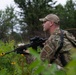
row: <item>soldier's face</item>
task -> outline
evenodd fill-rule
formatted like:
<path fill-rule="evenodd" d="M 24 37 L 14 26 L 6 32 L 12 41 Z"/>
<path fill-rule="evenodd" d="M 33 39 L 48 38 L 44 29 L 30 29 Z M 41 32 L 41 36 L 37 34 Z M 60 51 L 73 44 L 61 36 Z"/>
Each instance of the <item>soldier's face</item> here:
<path fill-rule="evenodd" d="M 43 27 L 43 31 L 49 31 L 50 27 L 50 21 L 45 21 L 42 25 Z"/>

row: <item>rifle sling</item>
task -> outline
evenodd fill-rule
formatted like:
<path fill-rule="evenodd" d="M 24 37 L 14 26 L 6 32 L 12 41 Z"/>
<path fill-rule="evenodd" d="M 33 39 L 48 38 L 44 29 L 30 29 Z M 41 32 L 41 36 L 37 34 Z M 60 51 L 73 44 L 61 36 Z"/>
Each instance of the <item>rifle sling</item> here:
<path fill-rule="evenodd" d="M 64 53 L 61 54 L 62 53 L 59 53 L 62 48 L 63 47 L 64 37 L 63 31 L 61 29 L 60 40 L 60 45 L 57 49 L 57 50 L 54 55 L 54 59 L 53 59 L 49 62 L 52 63 L 57 59 L 58 55 L 59 54 L 60 54 L 60 59 L 61 62 L 64 67 L 67 63 L 66 59 L 65 61 Z M 69 42 L 71 42 L 72 45 L 74 45 L 72 46 L 76 48 L 76 42 L 71 40 L 68 36 L 67 38 L 67 35 L 65 35 Z"/>
<path fill-rule="evenodd" d="M 60 44 L 58 48 L 57 49 L 57 50 L 54 55 L 54 59 L 51 60 L 50 63 L 53 63 L 57 57 L 59 53 L 63 46 L 64 37 L 63 32 L 64 31 L 60 30 L 61 31 L 60 38 Z"/>

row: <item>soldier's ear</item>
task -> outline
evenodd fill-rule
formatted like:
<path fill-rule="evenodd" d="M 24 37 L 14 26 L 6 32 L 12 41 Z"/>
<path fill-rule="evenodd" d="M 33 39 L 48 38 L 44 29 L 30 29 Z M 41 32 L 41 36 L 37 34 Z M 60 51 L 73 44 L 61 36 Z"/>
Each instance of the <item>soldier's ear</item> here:
<path fill-rule="evenodd" d="M 50 28 L 53 24 L 53 21 L 50 21 Z"/>

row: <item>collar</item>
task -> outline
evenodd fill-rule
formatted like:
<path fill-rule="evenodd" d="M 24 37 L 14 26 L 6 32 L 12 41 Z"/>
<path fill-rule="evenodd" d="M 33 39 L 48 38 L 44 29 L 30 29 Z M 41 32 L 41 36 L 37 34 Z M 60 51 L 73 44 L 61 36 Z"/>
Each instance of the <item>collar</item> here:
<path fill-rule="evenodd" d="M 57 27 L 52 35 L 59 34 L 60 34 L 60 28 L 58 26 L 58 29 Z"/>

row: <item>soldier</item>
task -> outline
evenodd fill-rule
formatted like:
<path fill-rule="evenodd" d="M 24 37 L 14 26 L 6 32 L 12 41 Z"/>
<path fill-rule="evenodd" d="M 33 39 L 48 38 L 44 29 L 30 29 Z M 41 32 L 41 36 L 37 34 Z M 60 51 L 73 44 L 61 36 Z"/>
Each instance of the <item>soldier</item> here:
<path fill-rule="evenodd" d="M 45 31 L 49 33 L 50 34 L 50 38 L 49 36 L 48 41 L 47 39 L 42 50 L 40 54 L 41 60 L 44 61 L 46 60 L 50 63 L 55 63 L 61 66 L 61 67 L 66 66 L 66 65 L 71 59 L 70 55 L 70 51 L 73 47 L 71 42 L 67 39 L 67 37 L 71 39 L 71 41 L 76 39 L 69 33 L 67 32 L 69 31 L 61 30 L 60 27 L 60 20 L 58 16 L 54 14 L 50 14 L 45 17 L 40 19 L 39 20 L 43 22 L 42 27 L 43 25 L 43 31 Z"/>
<path fill-rule="evenodd" d="M 54 14 L 50 14 L 45 17 L 40 19 L 39 20 L 43 22 L 42 27 L 43 25 L 43 31 L 47 32 L 51 35 L 49 37 L 45 42 L 44 46 L 41 51 L 40 56 L 42 61 L 43 61 L 47 60 L 50 66 L 51 63 L 55 63 L 59 66 L 58 67 L 62 68 L 60 67 L 66 66 L 66 65 L 71 59 L 71 55 L 70 51 L 73 47 L 74 41 L 75 39 L 72 34 L 71 35 L 68 31 L 62 30 L 60 28 L 60 20 L 58 16 Z M 27 53 L 30 53 L 29 50 L 24 51 Z M 75 45 L 76 47 L 76 44 Z"/>

